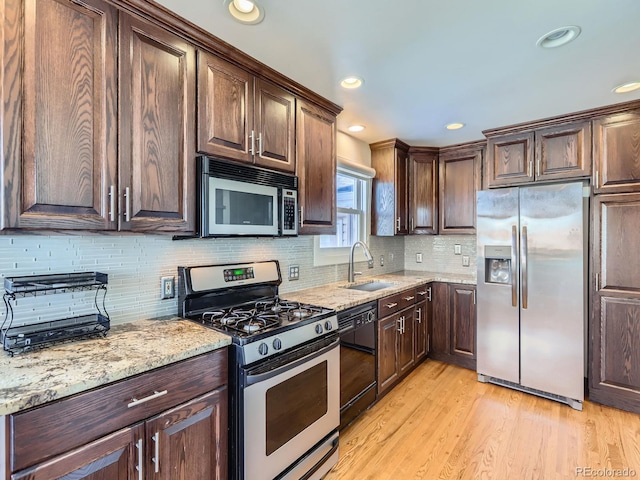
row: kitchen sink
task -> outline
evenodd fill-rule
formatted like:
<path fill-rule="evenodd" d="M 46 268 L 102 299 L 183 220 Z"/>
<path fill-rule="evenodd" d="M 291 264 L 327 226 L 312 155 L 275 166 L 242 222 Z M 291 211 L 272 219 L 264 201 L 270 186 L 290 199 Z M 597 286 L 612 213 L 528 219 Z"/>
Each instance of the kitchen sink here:
<path fill-rule="evenodd" d="M 353 284 L 343 286 L 342 288 L 362 291 L 371 292 L 395 286 L 395 284 L 391 283 L 376 281 L 371 281 L 363 283 Z"/>

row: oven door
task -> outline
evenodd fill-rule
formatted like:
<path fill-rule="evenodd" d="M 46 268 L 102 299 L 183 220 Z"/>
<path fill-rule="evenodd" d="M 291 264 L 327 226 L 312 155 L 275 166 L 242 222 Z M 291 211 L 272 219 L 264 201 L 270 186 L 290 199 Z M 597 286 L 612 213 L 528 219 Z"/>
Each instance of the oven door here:
<path fill-rule="evenodd" d="M 207 198 L 203 200 L 206 213 L 203 218 L 204 224 L 202 228 L 204 236 L 229 235 L 258 235 L 275 236 L 279 235 L 278 200 L 278 189 L 274 187 L 208 176 Z"/>
<path fill-rule="evenodd" d="M 246 371 L 243 408 L 244 418 L 244 478 L 254 480 L 270 480 L 276 477 L 315 447 L 339 426 L 339 388 L 340 360 L 339 339 L 335 337 L 316 343 L 297 352 L 281 356 Z"/>

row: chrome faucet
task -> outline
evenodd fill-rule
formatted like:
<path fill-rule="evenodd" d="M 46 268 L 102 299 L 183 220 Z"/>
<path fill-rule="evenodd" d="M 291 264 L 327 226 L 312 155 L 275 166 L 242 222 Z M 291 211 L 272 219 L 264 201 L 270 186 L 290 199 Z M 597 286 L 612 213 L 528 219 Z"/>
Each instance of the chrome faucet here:
<path fill-rule="evenodd" d="M 348 279 L 349 283 L 353 283 L 356 275 L 361 275 L 363 272 L 354 272 L 354 253 L 356 246 L 360 245 L 363 249 L 366 257 L 368 261 L 368 267 L 373 269 L 374 265 L 374 260 L 372 255 L 369 249 L 365 243 L 361 241 L 356 241 L 352 246 L 350 251 Z"/>

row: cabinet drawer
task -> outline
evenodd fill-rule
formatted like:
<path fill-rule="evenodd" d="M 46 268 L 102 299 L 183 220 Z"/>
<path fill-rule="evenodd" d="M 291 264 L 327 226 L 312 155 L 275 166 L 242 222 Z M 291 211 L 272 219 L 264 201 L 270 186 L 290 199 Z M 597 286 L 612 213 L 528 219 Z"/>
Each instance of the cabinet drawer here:
<path fill-rule="evenodd" d="M 414 288 L 378 300 L 378 314 L 379 318 L 385 317 L 402 309 L 414 304 L 416 300 L 416 289 Z"/>
<path fill-rule="evenodd" d="M 10 453 L 11 471 L 17 471 L 155 415 L 214 389 L 227 382 L 227 348 L 164 367 L 27 411 L 18 413 L 10 416 L 11 449 Z"/>

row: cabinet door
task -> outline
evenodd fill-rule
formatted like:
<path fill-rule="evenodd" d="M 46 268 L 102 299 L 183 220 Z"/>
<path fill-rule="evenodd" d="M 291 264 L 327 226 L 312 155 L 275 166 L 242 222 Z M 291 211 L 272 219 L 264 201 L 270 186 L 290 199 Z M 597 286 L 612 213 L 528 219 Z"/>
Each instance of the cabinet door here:
<path fill-rule="evenodd" d="M 437 152 L 429 153 L 410 153 L 409 197 L 409 234 L 438 234 L 438 156 Z"/>
<path fill-rule="evenodd" d="M 295 97 L 285 90 L 265 80 L 257 79 L 255 90 L 255 120 L 256 150 L 255 163 L 262 166 L 290 172 L 295 172 Z"/>
<path fill-rule="evenodd" d="M 179 37 L 140 19 L 120 13 L 120 146 L 120 195 L 121 209 L 120 226 L 121 230 L 195 232 L 195 48 Z"/>
<path fill-rule="evenodd" d="M 395 188 L 395 207 L 396 205 L 395 218 L 396 227 L 395 231 L 396 235 L 405 235 L 409 233 L 408 222 L 409 203 L 408 198 L 409 160 L 408 153 L 400 149 L 396 149 Z"/>
<path fill-rule="evenodd" d="M 113 229 L 118 224 L 110 217 L 110 191 L 115 196 L 117 157 L 117 10 L 100 0 L 77 2 L 65 0 L 5 0 L 2 5 L 3 35 L 2 95 L 3 99 L 2 123 L 2 200 L 4 204 L 1 228 L 52 229 Z"/>
<path fill-rule="evenodd" d="M 397 357 L 397 335 L 400 327 L 399 314 L 394 314 L 378 321 L 377 359 L 378 367 L 378 395 L 387 390 L 395 381 L 399 377 Z"/>
<path fill-rule="evenodd" d="M 335 234 L 336 230 L 335 220 L 336 216 L 336 116 L 299 99 L 297 103 L 296 130 L 296 146 L 297 152 L 296 165 L 299 182 L 300 225 L 299 234 Z"/>
<path fill-rule="evenodd" d="M 217 479 L 227 479 L 227 388 L 223 387 L 166 412 L 146 422 L 148 473 L 147 478 L 168 480 Z"/>
<path fill-rule="evenodd" d="M 640 109 L 629 112 L 605 117 L 594 120 L 593 125 L 593 151 L 595 167 L 594 182 L 594 193 L 602 193 L 635 192 L 640 190 Z"/>
<path fill-rule="evenodd" d="M 534 156 L 534 132 L 528 132 L 487 139 L 487 162 L 488 186 L 493 187 L 509 185 L 515 185 L 532 182 L 534 178 L 533 160 Z"/>
<path fill-rule="evenodd" d="M 198 134 L 198 151 L 210 155 L 226 157 L 236 160 L 253 163 L 252 139 L 255 148 L 255 141 L 252 137 L 254 109 L 253 95 L 254 89 L 254 77 L 246 71 L 212 54 L 198 50 L 197 78 L 198 94 L 197 130 Z"/>
<path fill-rule="evenodd" d="M 415 322 L 414 318 L 415 308 L 416 307 L 412 306 L 399 313 L 401 329 L 398 333 L 398 372 L 400 376 L 404 375 L 406 373 L 413 367 L 415 358 L 414 356 L 415 350 Z"/>
<path fill-rule="evenodd" d="M 590 322 L 590 377 L 589 397 L 592 401 L 635 412 L 640 414 L 640 351 L 637 347 L 637 342 L 640 337 L 640 272 L 635 262 L 629 262 L 630 254 L 635 252 L 640 241 L 640 194 L 599 195 L 594 198 L 592 232 L 593 244 L 592 270 L 594 274 L 592 280 L 592 314 Z"/>
<path fill-rule="evenodd" d="M 536 181 L 577 178 L 590 176 L 592 169 L 591 142 L 591 122 L 580 122 L 541 129 L 535 132 Z"/>
<path fill-rule="evenodd" d="M 450 284 L 449 289 L 450 311 L 451 354 L 461 358 L 461 365 L 471 368 L 475 368 L 476 348 L 476 314 L 475 287 L 469 286 Z"/>
<path fill-rule="evenodd" d="M 414 359 L 416 364 L 417 363 L 422 360 L 427 354 L 427 334 L 429 326 L 430 314 L 429 304 L 426 300 L 416 304 L 414 318 L 415 332 L 414 330 L 415 342 Z"/>
<path fill-rule="evenodd" d="M 450 152 L 440 157 L 439 166 L 440 223 L 439 230 L 440 234 L 475 234 L 476 216 L 476 191 L 481 187 L 481 175 L 482 150 L 477 148 L 472 150 L 463 150 L 459 152 Z"/>
<path fill-rule="evenodd" d="M 430 332 L 431 345 L 430 356 L 442 360 L 444 355 L 449 355 L 450 335 L 449 306 L 449 291 L 448 284 L 436 282 L 432 284 L 433 299 L 432 312 L 432 319 Z"/>
<path fill-rule="evenodd" d="M 45 462 L 11 475 L 11 480 L 48 480 L 56 478 L 92 480 L 133 480 L 139 478 L 137 470 L 143 468 L 144 455 L 143 448 L 143 429 L 141 424 L 126 428 Z"/>

